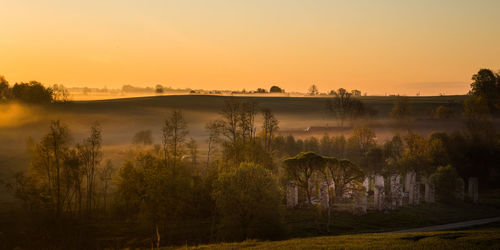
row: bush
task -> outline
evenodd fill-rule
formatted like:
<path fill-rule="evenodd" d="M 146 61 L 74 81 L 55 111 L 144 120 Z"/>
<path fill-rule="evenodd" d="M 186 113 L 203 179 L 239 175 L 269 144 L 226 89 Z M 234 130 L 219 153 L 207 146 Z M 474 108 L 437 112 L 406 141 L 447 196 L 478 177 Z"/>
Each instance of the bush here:
<path fill-rule="evenodd" d="M 430 179 L 434 183 L 436 190 L 437 199 L 442 202 L 447 203 L 453 202 L 458 198 L 456 194 L 457 185 L 457 181 L 456 181 L 459 177 L 456 170 L 452 166 L 448 165 L 449 166 L 443 166 L 439 167 L 435 173 L 431 175 Z"/>
<path fill-rule="evenodd" d="M 240 240 L 252 238 L 274 239 L 280 237 L 283 230 L 283 222 L 282 209 L 280 204 L 281 196 L 278 184 L 269 171 L 258 165 L 250 163 L 242 163 L 239 167 L 231 171 L 220 174 L 215 184 L 215 188 L 213 194 L 217 209 L 221 217 L 219 231 L 220 235 L 223 240 Z"/>

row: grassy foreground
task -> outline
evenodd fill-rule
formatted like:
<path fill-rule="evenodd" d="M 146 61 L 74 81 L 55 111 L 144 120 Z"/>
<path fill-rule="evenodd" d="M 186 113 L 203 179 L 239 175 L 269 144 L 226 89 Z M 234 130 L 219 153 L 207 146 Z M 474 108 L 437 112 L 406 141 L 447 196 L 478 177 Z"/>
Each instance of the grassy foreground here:
<path fill-rule="evenodd" d="M 492 228 L 488 229 L 482 229 L 459 231 L 449 231 L 418 233 L 388 234 L 365 234 L 334 236 L 316 237 L 270 242 L 248 241 L 237 243 L 227 243 L 199 246 L 192 249 L 238 249 L 242 248 L 257 249 L 500 249 L 500 228 Z"/>

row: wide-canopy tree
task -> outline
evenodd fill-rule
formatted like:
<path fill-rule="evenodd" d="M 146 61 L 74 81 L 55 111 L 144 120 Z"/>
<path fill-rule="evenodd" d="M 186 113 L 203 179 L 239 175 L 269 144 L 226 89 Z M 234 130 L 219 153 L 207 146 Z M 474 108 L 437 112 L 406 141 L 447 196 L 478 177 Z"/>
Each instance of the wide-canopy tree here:
<path fill-rule="evenodd" d="M 338 159 L 334 157 L 325 157 L 326 165 L 325 169 L 328 173 L 328 177 L 332 179 L 335 186 L 335 197 L 341 197 L 348 191 L 353 189 L 361 183 L 363 182 L 365 175 L 361 168 L 350 161 L 345 159 Z"/>
<path fill-rule="evenodd" d="M 325 168 L 326 160 L 324 157 L 313 152 L 301 152 L 295 156 L 287 159 L 284 161 L 285 165 L 285 169 L 287 174 L 289 178 L 296 182 L 297 185 L 305 190 L 307 198 L 309 204 L 312 205 L 311 196 L 311 188 L 309 184 L 311 178 L 316 171 L 321 171 Z"/>

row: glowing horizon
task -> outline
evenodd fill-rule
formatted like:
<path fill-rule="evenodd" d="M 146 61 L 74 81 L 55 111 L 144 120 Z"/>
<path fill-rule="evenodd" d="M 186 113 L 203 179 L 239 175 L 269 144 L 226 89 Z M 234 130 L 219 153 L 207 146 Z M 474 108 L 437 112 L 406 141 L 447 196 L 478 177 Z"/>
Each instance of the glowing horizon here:
<path fill-rule="evenodd" d="M 307 2 L 298 0 L 255 1 L 203 0 L 180 1 L 92 0 L 82 2 L 55 0 L 4 0 L 0 9 L 2 37 L 0 41 L 0 75 L 4 75 L 10 83 L 35 80 L 48 84 L 63 84 L 68 87 L 99 87 L 118 88 L 123 85 L 152 86 L 159 84 L 175 88 L 249 90 L 277 85 L 288 91 L 306 92 L 310 85 L 316 84 L 322 93 L 340 87 L 360 90 L 369 94 L 401 94 L 410 95 L 465 94 L 469 89 L 470 77 L 481 68 L 500 69 L 500 33 L 496 31 L 500 22 L 500 2 L 491 0 L 474 1 L 332 1 L 320 0 Z"/>

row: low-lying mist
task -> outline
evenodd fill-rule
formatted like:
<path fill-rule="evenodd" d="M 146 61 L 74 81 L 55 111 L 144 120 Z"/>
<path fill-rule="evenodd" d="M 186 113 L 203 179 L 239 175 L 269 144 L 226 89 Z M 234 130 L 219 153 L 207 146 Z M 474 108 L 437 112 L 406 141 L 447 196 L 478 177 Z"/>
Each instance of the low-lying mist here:
<path fill-rule="evenodd" d="M 13 127 L 20 126 L 38 121 L 42 116 L 40 108 L 24 104 L 16 103 L 6 103 L 4 104 L 0 103 L 0 129 L 8 127 Z"/>

